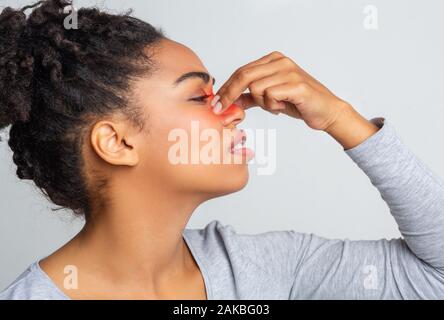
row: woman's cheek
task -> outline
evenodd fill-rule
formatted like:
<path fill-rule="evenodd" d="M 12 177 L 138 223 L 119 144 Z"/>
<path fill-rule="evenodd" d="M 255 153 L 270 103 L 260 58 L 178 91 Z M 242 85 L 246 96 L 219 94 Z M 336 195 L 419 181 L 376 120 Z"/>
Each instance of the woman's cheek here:
<path fill-rule="evenodd" d="M 177 149 L 178 144 L 183 144 L 183 148 L 188 150 L 188 155 L 191 151 L 191 145 L 196 144 L 202 147 L 204 136 L 208 135 L 208 131 L 213 131 L 211 135 L 220 138 L 222 130 L 222 123 L 220 117 L 214 114 L 209 106 L 201 105 L 198 110 L 195 106 L 191 107 L 185 112 L 172 112 L 167 116 L 163 117 L 156 122 L 156 126 L 150 128 L 150 133 L 148 138 L 152 143 L 153 147 L 150 151 L 155 153 L 163 159 L 167 159 L 171 148 Z M 192 143 L 193 138 L 195 141 Z"/>
<path fill-rule="evenodd" d="M 194 128 L 198 125 L 199 129 L 214 129 L 218 130 L 221 129 L 222 124 L 220 116 L 214 114 L 211 107 L 203 105 L 198 109 L 194 110 L 182 115 L 180 121 L 180 126 L 189 129 Z"/>

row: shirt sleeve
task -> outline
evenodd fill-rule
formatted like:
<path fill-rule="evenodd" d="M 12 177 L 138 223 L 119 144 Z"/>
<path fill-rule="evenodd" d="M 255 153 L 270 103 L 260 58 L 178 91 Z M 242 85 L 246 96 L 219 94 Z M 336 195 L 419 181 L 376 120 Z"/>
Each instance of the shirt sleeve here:
<path fill-rule="evenodd" d="M 378 190 L 398 225 L 402 238 L 388 240 L 384 239 L 355 241 L 323 238 L 315 235 L 289 231 L 285 234 L 291 237 L 291 244 L 287 252 L 292 262 L 290 266 L 290 279 L 292 283 L 290 299 L 444 299 L 444 184 L 401 140 L 392 126 L 383 117 L 370 120 L 381 128 L 377 132 L 355 147 L 344 151 L 368 177 L 370 181 Z"/>

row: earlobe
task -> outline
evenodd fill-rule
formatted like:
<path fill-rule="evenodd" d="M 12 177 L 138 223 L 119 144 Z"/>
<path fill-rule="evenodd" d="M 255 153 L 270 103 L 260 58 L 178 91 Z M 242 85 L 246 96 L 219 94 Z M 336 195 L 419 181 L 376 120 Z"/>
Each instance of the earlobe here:
<path fill-rule="evenodd" d="M 136 149 L 131 144 L 127 142 L 125 135 L 128 134 L 124 124 L 115 123 L 110 121 L 100 121 L 96 123 L 91 131 L 91 140 L 90 140 L 92 147 L 99 157 L 111 164 L 133 166 L 137 164 L 139 159 Z"/>

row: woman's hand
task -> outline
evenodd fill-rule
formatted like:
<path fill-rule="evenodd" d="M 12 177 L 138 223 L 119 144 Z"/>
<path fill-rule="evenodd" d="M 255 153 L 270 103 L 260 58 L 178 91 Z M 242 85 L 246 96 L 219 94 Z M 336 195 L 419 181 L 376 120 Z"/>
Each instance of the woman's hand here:
<path fill-rule="evenodd" d="M 376 126 L 362 117 L 346 102 L 336 96 L 324 86 L 298 66 L 295 62 L 281 53 L 275 51 L 236 70 L 232 75 L 220 88 L 212 101 L 213 109 L 216 114 L 223 113 L 233 102 L 245 109 L 255 106 L 259 106 L 268 111 L 276 114 L 283 113 L 295 118 L 301 119 L 311 128 L 324 131 L 331 135 L 347 149 L 356 145 L 378 130 Z M 248 88 L 250 93 L 242 93 Z M 351 127 L 356 132 L 350 132 Z"/>
<path fill-rule="evenodd" d="M 289 58 L 278 52 L 273 52 L 236 70 L 218 91 L 216 95 L 220 96 L 220 103 L 215 112 L 220 113 L 233 103 L 237 104 L 245 109 L 254 106 L 258 106 L 273 113 L 284 113 L 292 117 L 304 120 L 309 127 L 318 130 L 326 130 L 338 117 L 347 104 L 336 96 L 315 79 L 308 74 Z M 248 88 L 250 93 L 242 94 Z"/>

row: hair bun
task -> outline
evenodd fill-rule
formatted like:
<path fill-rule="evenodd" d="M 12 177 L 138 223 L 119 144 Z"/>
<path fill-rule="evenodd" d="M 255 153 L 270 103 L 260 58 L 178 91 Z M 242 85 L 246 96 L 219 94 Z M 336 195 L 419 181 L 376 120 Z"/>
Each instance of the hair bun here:
<path fill-rule="evenodd" d="M 30 89 L 34 61 L 33 57 L 22 50 L 21 45 L 21 39 L 28 20 L 24 12 L 7 7 L 0 13 L 0 129 L 19 120 L 25 121 L 29 118 L 30 102 Z"/>

